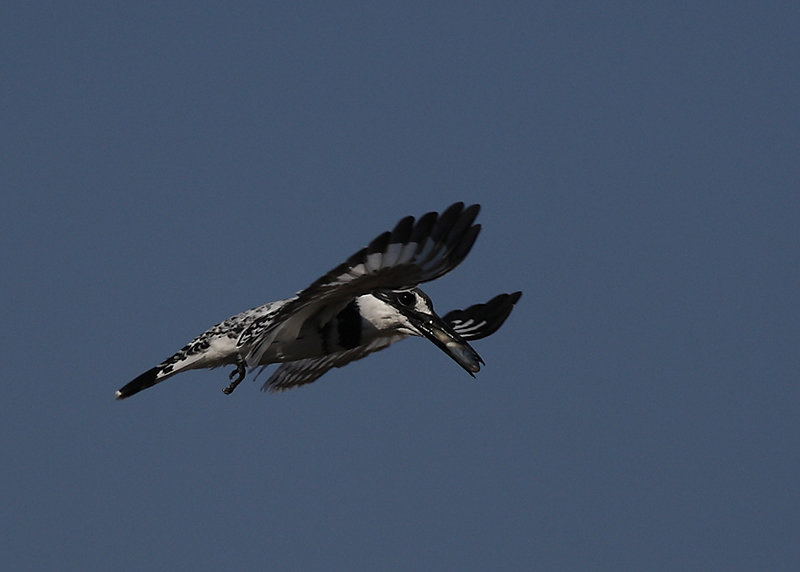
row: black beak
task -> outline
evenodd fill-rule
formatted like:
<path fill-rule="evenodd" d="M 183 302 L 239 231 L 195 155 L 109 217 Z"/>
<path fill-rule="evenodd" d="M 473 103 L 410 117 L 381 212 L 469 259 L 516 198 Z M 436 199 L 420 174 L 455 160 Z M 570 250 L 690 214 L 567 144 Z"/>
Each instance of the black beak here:
<path fill-rule="evenodd" d="M 483 361 L 476 351 L 436 314 L 423 314 L 413 311 L 405 310 L 404 312 L 418 331 L 454 360 L 472 376 L 479 371 Z"/>

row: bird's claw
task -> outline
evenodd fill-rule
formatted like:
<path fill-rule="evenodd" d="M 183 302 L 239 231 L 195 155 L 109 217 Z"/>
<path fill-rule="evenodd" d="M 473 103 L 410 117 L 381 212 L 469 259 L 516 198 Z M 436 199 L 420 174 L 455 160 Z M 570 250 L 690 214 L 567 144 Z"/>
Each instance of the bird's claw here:
<path fill-rule="evenodd" d="M 230 395 L 240 383 L 244 380 L 246 373 L 245 366 L 243 362 L 239 362 L 236 368 L 229 375 L 229 379 L 234 380 L 227 387 L 222 390 L 226 395 Z M 236 379 L 232 379 L 236 376 Z"/>

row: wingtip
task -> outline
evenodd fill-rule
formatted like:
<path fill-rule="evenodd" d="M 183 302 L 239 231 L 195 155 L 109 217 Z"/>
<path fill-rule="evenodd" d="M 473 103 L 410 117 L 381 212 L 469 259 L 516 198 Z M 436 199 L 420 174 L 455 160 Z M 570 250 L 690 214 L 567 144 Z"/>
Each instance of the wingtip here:
<path fill-rule="evenodd" d="M 477 216 L 481 210 L 481 206 L 479 203 L 475 203 L 464 209 L 464 212 L 469 214 L 473 221 Z"/>

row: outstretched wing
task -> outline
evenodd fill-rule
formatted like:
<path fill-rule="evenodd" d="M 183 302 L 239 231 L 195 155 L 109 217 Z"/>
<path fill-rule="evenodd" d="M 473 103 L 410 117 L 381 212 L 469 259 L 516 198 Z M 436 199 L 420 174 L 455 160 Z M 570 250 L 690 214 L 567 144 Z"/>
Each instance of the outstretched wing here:
<path fill-rule="evenodd" d="M 485 338 L 498 330 L 508 317 L 521 296 L 520 291 L 509 294 L 500 294 L 484 304 L 473 305 L 464 310 L 454 310 L 445 315 L 442 319 L 449 324 L 464 340 L 475 340 Z"/>
<path fill-rule="evenodd" d="M 262 390 L 272 393 L 285 391 L 289 389 L 314 382 L 331 368 L 338 368 L 365 357 L 370 354 L 386 348 L 390 345 L 405 338 L 407 336 L 397 335 L 391 337 L 377 338 L 370 343 L 348 350 L 333 353 L 326 356 L 283 363 L 262 386 Z M 521 295 L 521 291 L 510 294 L 501 294 L 484 304 L 473 305 L 464 310 L 453 310 L 443 318 L 462 338 L 470 340 L 481 339 L 490 335 L 499 329 L 508 317 Z"/>
<path fill-rule="evenodd" d="M 343 263 L 317 280 L 291 300 L 269 319 L 257 319 L 239 337 L 238 346 L 246 355 L 248 366 L 257 367 L 265 352 L 274 341 L 289 341 L 295 339 L 306 320 L 319 313 L 323 323 L 338 312 L 354 298 L 379 288 L 392 289 L 409 288 L 440 277 L 453 269 L 467 256 L 480 230 L 480 226 L 473 223 L 481 207 L 476 204 L 464 209 L 464 204 L 460 202 L 452 205 L 440 215 L 435 212 L 427 213 L 417 220 L 410 216 L 400 220 L 393 230 L 382 234 Z"/>

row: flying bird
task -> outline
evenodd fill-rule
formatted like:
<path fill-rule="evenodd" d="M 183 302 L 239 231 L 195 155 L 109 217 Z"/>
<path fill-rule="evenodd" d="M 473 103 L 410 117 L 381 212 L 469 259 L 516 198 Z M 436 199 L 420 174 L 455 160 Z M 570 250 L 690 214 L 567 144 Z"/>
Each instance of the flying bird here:
<path fill-rule="evenodd" d="M 276 363 L 281 364 L 264 384 L 261 390 L 278 392 L 313 382 L 331 368 L 344 366 L 410 336 L 426 337 L 474 377 L 484 362 L 468 342 L 486 337 L 500 328 L 521 296 L 521 292 L 498 295 L 488 302 L 453 311 L 440 318 L 434 311 L 432 301 L 417 285 L 442 277 L 462 262 L 471 249 L 481 229 L 474 221 L 480 209 L 477 203 L 466 208 L 459 201 L 441 213 L 430 212 L 416 220 L 411 216 L 401 219 L 392 231 L 384 232 L 344 262 L 289 299 L 272 302 L 235 315 L 199 335 L 173 355 L 116 391 L 116 399 L 124 399 L 184 371 L 195 369 L 235 366 L 228 378 L 233 381 L 222 391 L 229 395 L 246 376 L 246 371 Z"/>

